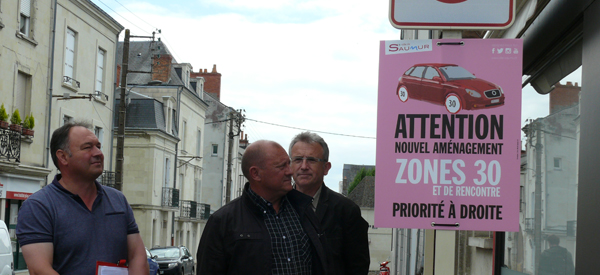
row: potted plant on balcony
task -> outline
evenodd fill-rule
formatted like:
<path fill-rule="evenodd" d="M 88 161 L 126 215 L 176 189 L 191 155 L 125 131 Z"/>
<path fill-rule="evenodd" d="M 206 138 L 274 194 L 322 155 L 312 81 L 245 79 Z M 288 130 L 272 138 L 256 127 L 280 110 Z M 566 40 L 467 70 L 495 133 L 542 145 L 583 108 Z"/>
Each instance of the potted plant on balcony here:
<path fill-rule="evenodd" d="M 21 123 L 22 122 L 20 116 L 18 108 L 17 110 L 16 108 L 12 115 L 10 121 L 11 122 L 10 129 L 17 132 L 21 133 L 22 128 Z"/>
<path fill-rule="evenodd" d="M 9 125 L 8 120 L 8 115 L 4 106 L 4 104 L 3 103 L 0 107 L 0 128 L 4 129 L 8 129 Z"/>
<path fill-rule="evenodd" d="M 23 127 L 22 134 L 29 137 L 33 137 L 34 135 L 34 131 L 33 129 L 35 125 L 35 121 L 33 115 L 31 114 L 29 115 L 27 115 L 23 122 Z"/>

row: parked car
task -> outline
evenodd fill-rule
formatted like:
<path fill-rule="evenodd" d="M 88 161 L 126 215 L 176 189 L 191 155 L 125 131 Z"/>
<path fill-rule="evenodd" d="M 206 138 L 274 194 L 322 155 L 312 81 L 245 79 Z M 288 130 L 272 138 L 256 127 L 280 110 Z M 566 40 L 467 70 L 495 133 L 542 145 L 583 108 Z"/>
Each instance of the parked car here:
<path fill-rule="evenodd" d="M 457 113 L 461 110 L 471 110 L 495 107 L 504 105 L 505 97 L 501 87 L 495 84 L 477 77 L 465 69 L 455 64 L 429 63 L 425 64 L 417 64 L 408 69 L 400 78 L 396 91 L 397 95 L 401 102 L 406 102 L 410 99 L 425 101 L 440 105 L 444 105 L 448 111 L 453 114 Z"/>
<path fill-rule="evenodd" d="M 150 249 L 150 253 L 156 257 L 156 260 L 159 266 L 158 274 L 161 275 L 172 275 L 170 274 L 183 275 L 189 274 L 193 275 L 195 271 L 194 259 L 188 249 L 184 246 L 171 246 L 167 247 L 157 247 Z"/>
<path fill-rule="evenodd" d="M 158 273 L 159 266 L 156 260 L 156 256 L 152 255 L 152 254 L 146 247 L 145 251 L 146 250 L 147 259 L 149 264 L 149 275 L 157 275 Z"/>
<path fill-rule="evenodd" d="M 14 266 L 12 250 L 12 245 L 10 235 L 7 227 L 4 221 L 0 220 L 0 275 L 14 275 Z"/>

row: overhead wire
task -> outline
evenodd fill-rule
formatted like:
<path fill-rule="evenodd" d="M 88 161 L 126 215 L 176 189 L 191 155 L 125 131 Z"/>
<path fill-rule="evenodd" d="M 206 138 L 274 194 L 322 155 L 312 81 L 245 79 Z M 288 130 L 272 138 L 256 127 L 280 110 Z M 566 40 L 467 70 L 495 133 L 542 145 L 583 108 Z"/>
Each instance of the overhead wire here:
<path fill-rule="evenodd" d="M 312 132 L 328 134 L 333 135 L 342 136 L 359 138 L 372 139 L 376 139 L 375 137 L 371 137 L 354 135 L 344 134 L 340 133 L 326 132 L 328 131 L 313 130 L 304 128 L 289 126 L 278 124 L 267 122 L 252 119 L 246 118 L 245 117 L 246 120 L 275 126 L 292 129 L 308 131 Z"/>
<path fill-rule="evenodd" d="M 125 20 L 144 33 L 150 35 L 151 33 L 147 31 L 144 31 L 144 29 L 130 21 L 122 15 L 117 12 L 101 0 L 94 0 L 103 4 L 104 5 L 114 13 Z M 161 41 L 165 43 L 168 47 L 169 51 L 175 58 L 178 62 L 182 62 L 175 50 L 168 41 L 168 40 L 165 35 L 161 33 L 161 35 L 163 38 Z M 155 27 L 127 8 L 122 4 L 116 0 L 113 0 L 124 8 L 130 13 L 152 28 L 156 30 L 160 29 L 156 27 Z"/>
<path fill-rule="evenodd" d="M 289 126 L 257 120 L 246 118 L 247 121 L 251 121 L 264 124 L 291 129 L 301 130 L 327 134 L 341 136 L 360 138 L 369 139 L 377 139 L 374 137 L 362 136 L 337 133 L 330 132 L 317 130 L 313 130 L 304 128 Z M 140 27 L 129 20 L 117 12 L 105 3 L 100 0 L 96 0 L 104 5 L 113 12 L 120 17 L 145 33 L 150 34 Z M 159 29 L 154 26 L 146 21 L 130 10 L 118 1 L 117 0 L 113 0 L 134 16 L 141 20 L 141 21 L 154 29 Z M 171 46 L 168 42 L 165 35 L 161 33 L 163 37 L 162 41 L 166 44 L 170 52 L 174 55 L 177 60 L 179 60 L 179 57 Z M 248 127 L 248 124 L 246 124 L 247 131 L 250 130 L 254 136 L 259 135 L 260 132 L 254 131 L 253 127 Z"/>
<path fill-rule="evenodd" d="M 135 24 L 120 14 L 118 13 L 113 9 L 105 3 L 100 0 L 95 0 L 101 3 L 109 9 L 115 14 L 122 18 L 126 21 L 128 22 L 137 28 L 141 31 L 147 33 L 145 34 L 150 34 L 150 33 L 143 30 L 144 29 L 140 27 Z"/>
<path fill-rule="evenodd" d="M 118 1 L 117 0 L 113 0 L 116 2 L 129 12 L 136 17 L 149 26 L 154 29 L 158 29 L 158 28 L 152 25 L 134 13 L 125 6 Z"/>

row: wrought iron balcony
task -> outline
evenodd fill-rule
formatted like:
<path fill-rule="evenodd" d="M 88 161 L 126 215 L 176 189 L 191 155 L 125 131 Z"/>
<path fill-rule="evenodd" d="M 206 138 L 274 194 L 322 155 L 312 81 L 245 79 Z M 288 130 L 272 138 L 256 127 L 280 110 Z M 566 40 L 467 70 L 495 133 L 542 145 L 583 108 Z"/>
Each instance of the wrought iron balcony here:
<path fill-rule="evenodd" d="M 193 201 L 186 200 L 182 200 L 181 202 L 180 200 L 180 207 L 179 216 L 180 218 L 184 218 L 195 219 L 197 216 L 197 202 Z"/>
<path fill-rule="evenodd" d="M 164 206 L 169 207 L 173 207 L 178 208 L 179 206 L 179 190 L 177 189 L 167 187 L 163 187 L 162 197 L 162 201 L 161 205 Z"/>
<path fill-rule="evenodd" d="M 4 129 L 0 128 L 0 159 L 9 161 L 13 160 L 16 162 L 20 162 L 21 144 L 21 133 L 19 132 L 8 129 Z"/>
<path fill-rule="evenodd" d="M 108 101 L 109 96 L 107 94 L 103 93 L 100 91 L 94 91 L 93 96 L 101 100 Z"/>
<path fill-rule="evenodd" d="M 101 185 L 108 186 L 113 188 L 117 188 L 116 185 L 116 172 L 107 171 L 105 170 L 97 179 L 97 180 Z"/>
<path fill-rule="evenodd" d="M 210 204 L 200 203 L 198 203 L 197 206 L 197 213 L 199 214 L 198 217 L 199 219 L 206 220 L 210 217 Z"/>
<path fill-rule="evenodd" d="M 75 87 L 80 88 L 80 82 L 68 76 L 63 76 L 63 81 L 64 83 L 68 83 L 72 85 L 73 86 L 77 86 Z"/>

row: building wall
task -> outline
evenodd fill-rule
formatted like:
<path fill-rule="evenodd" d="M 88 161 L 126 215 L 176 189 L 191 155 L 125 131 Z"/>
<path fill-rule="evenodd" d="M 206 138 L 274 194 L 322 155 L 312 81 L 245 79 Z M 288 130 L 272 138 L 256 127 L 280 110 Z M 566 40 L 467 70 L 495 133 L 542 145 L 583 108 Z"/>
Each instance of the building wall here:
<path fill-rule="evenodd" d="M 211 205 L 211 212 L 216 210 L 222 206 L 225 195 L 224 189 L 226 182 L 226 170 L 227 144 L 229 124 L 227 120 L 228 114 L 226 111 L 226 107 L 213 97 L 209 95 L 205 95 L 205 99 L 209 104 L 209 108 L 207 111 L 207 123 L 204 134 L 204 171 L 202 181 L 202 201 Z M 213 154 L 213 145 L 216 145 L 218 149 L 217 154 Z"/>
<path fill-rule="evenodd" d="M 20 1 L 1 1 L 0 6 L 0 73 L 0 104 L 4 104 L 9 117 L 17 107 L 23 120 L 27 114 L 32 114 L 35 119 L 35 137 L 29 140 L 24 140 L 21 144 L 21 156 L 20 161 L 21 165 L 43 166 L 46 160 L 47 153 L 45 149 L 48 138 L 47 132 L 48 100 L 47 93 L 49 86 L 48 82 L 51 47 L 51 34 L 52 18 L 51 1 L 33 1 L 31 21 L 31 32 L 29 37 L 19 34 Z M 17 105 L 18 98 L 22 96 L 17 94 L 17 83 L 19 75 L 27 77 L 26 90 L 28 94 L 24 96 L 23 108 Z"/>
<path fill-rule="evenodd" d="M 52 99 L 51 132 L 63 125 L 64 117 L 67 116 L 76 120 L 85 120 L 102 129 L 102 136 L 100 140 L 105 157 L 104 170 L 110 170 L 113 114 L 115 78 L 117 37 L 123 27 L 92 4 L 86 0 L 58 0 L 55 39 L 52 94 L 56 96 Z M 75 33 L 73 72 L 73 79 L 79 82 L 79 87 L 73 82 L 65 82 L 65 59 L 67 55 L 67 34 L 70 29 Z M 93 96 L 96 90 L 96 77 L 99 65 L 103 66 L 101 92 L 106 95 Z M 99 64 L 98 52 L 101 48 L 104 52 L 103 64 Z"/>
<path fill-rule="evenodd" d="M 373 226 L 374 222 L 374 208 L 369 208 L 361 207 L 361 214 L 364 219 L 368 222 L 370 226 L 368 231 L 369 245 L 370 261 L 370 265 L 369 270 L 374 271 L 379 271 L 380 263 L 391 259 L 392 228 L 377 228 Z"/>
<path fill-rule="evenodd" d="M 198 149 L 198 130 L 203 135 L 205 131 L 205 125 L 206 111 L 208 106 L 196 96 L 189 89 L 184 89 L 181 93 L 179 108 L 179 137 L 177 169 L 177 187 L 180 191 L 180 200 L 191 201 L 198 203 L 206 203 L 197 198 L 197 188 L 202 187 L 197 185 L 197 182 L 202 180 L 202 175 L 204 172 L 204 164 L 202 143 L 205 138 L 201 137 L 201 145 Z M 192 255 L 196 255 L 197 247 L 203 227 L 199 224 L 205 221 L 198 219 L 185 218 L 179 218 L 175 226 L 175 245 L 185 245 L 190 251 Z M 176 212 L 176 220 L 182 213 L 180 209 L 179 215 Z M 189 70 L 186 75 L 185 79 L 189 80 Z"/>
<path fill-rule="evenodd" d="M 170 245 L 171 225 L 173 212 L 177 209 L 170 209 L 161 206 L 165 176 L 169 181 L 170 186 L 172 186 L 174 166 L 175 148 L 175 139 L 171 136 L 159 131 L 127 131 L 124 145 L 123 184 L 123 192 L 126 196 L 134 211 L 134 215 L 139 228 L 141 237 L 146 247 L 163 246 Z M 165 158 L 170 158 L 170 175 L 165 175 Z"/>

